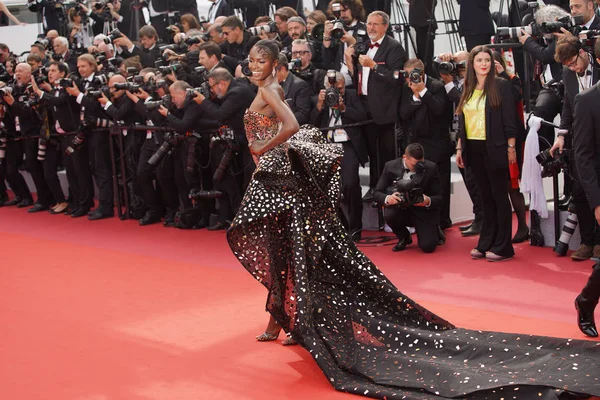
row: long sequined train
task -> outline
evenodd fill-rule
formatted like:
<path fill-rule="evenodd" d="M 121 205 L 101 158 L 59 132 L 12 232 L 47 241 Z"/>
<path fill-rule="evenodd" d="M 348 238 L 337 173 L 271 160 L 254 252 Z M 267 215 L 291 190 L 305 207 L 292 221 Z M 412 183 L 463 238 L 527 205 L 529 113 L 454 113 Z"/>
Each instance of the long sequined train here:
<path fill-rule="evenodd" d="M 244 267 L 268 289 L 266 308 L 284 329 L 309 351 L 332 385 L 338 390 L 375 398 L 424 399 L 559 399 L 584 398 L 590 395 L 600 396 L 600 343 L 596 342 L 460 329 L 422 307 L 401 293 L 354 244 L 341 225 L 336 213 L 339 196 L 339 169 L 342 153 L 338 146 L 326 143 L 318 130 L 304 127 L 286 143 L 268 152 L 261 157 L 240 209 L 227 235 L 230 246 Z M 249 111 L 245 118 L 248 141 L 270 138 L 277 133 L 279 120 Z"/>

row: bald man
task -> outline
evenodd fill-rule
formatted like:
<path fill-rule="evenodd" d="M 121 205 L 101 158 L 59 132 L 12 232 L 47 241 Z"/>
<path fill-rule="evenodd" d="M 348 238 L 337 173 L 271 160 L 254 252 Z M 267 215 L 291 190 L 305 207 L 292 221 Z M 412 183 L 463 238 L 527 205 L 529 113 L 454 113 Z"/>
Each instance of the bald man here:
<path fill-rule="evenodd" d="M 45 180 L 43 166 L 37 158 L 38 154 L 38 139 L 40 130 L 41 122 L 33 106 L 28 103 L 30 99 L 29 95 L 26 91 L 26 87 L 31 83 L 32 77 L 32 69 L 30 65 L 26 63 L 19 63 L 15 70 L 16 85 L 13 91 L 12 95 L 4 96 L 4 100 L 14 117 L 15 130 L 18 135 L 31 138 L 23 141 L 21 146 L 25 154 L 25 167 L 32 177 L 38 197 L 37 202 L 27 211 L 33 213 L 47 210 L 56 203 Z M 20 184 L 15 193 L 21 200 L 18 207 L 26 207 L 32 205 L 32 197 L 26 185 L 22 188 Z M 16 172 L 12 169 L 18 166 L 20 160 L 15 160 L 16 165 L 7 160 L 11 165 L 9 172 L 12 178 Z"/>

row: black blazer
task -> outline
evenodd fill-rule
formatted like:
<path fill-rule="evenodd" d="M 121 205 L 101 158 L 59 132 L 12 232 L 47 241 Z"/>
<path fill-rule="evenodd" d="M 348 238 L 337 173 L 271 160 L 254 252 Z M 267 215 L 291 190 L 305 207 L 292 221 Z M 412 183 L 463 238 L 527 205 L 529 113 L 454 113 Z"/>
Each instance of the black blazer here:
<path fill-rule="evenodd" d="M 232 10 L 229 4 L 226 0 L 221 0 L 220 4 L 218 6 L 215 14 L 215 18 L 219 17 L 220 16 L 228 16 L 233 14 Z M 210 9 L 214 6 L 214 2 L 209 9 L 209 13 L 206 15 L 210 14 Z"/>
<path fill-rule="evenodd" d="M 437 0 L 410 0 L 409 7 L 409 22 L 410 26 L 417 28 L 429 26 L 429 20 L 432 19 L 434 20 L 432 27 L 434 30 L 437 29 L 437 24 L 435 21 L 435 8 L 437 5 Z M 432 10 L 434 11 L 432 14 Z"/>
<path fill-rule="evenodd" d="M 580 91 L 579 80 L 576 73 L 570 70 L 565 66 L 563 71 L 564 97 L 562 106 L 560 126 L 561 129 L 571 130 L 574 118 L 573 109 L 574 98 Z M 592 85 L 596 84 L 600 78 L 600 70 L 592 67 Z M 600 21 L 600 18 L 596 19 Z"/>
<path fill-rule="evenodd" d="M 460 5 L 459 22 L 459 32 L 461 36 L 480 35 L 493 35 L 495 32 L 490 10 L 490 0 L 458 0 Z"/>
<path fill-rule="evenodd" d="M 132 125 L 136 123 L 136 122 L 142 124 L 145 122 L 135 110 L 135 104 L 125 93 L 122 96 L 112 102 L 112 104 L 105 110 L 107 114 L 111 117 L 113 121 L 117 122 L 123 121 L 127 125 Z"/>
<path fill-rule="evenodd" d="M 236 139 L 241 143 L 247 143 L 243 118 L 247 108 L 249 108 L 255 97 L 254 92 L 246 86 L 234 80 L 233 79 L 224 97 L 216 100 L 207 99 L 200 104 L 201 111 L 208 117 L 217 121 L 222 125 L 228 125 L 234 132 Z"/>
<path fill-rule="evenodd" d="M 281 84 L 284 91 L 285 100 L 292 110 L 299 124 L 302 125 L 308 123 L 311 111 L 311 101 L 312 91 L 310 85 L 300 78 L 289 72 L 288 76 Z"/>
<path fill-rule="evenodd" d="M 421 184 L 424 194 L 431 198 L 431 207 L 411 207 L 411 209 L 419 219 L 430 222 L 435 225 L 439 225 L 439 211 L 443 202 L 440 177 L 438 172 L 437 165 L 433 162 L 428 160 L 424 160 L 426 169 L 423 176 Z M 374 201 L 381 206 L 385 206 L 385 197 L 390 194 L 386 192 L 387 188 L 399 177 L 404 176 L 404 166 L 402 157 L 386 162 L 380 178 L 374 190 Z"/>
<path fill-rule="evenodd" d="M 590 88 L 576 95 L 574 101 L 574 113 L 578 117 L 574 119 L 573 128 L 573 144 L 576 168 L 579 173 L 579 180 L 585 191 L 590 207 L 593 210 L 600 205 L 600 120 L 598 112 L 598 104 L 600 104 L 600 86 L 597 84 Z"/>
<path fill-rule="evenodd" d="M 375 55 L 374 60 L 378 65 L 375 71 L 370 71 L 368 79 L 368 94 L 367 99 L 370 113 L 376 123 L 381 125 L 386 124 L 391 124 L 397 122 L 397 113 L 401 92 L 401 84 L 394 76 L 394 71 L 402 70 L 404 65 L 408 58 L 406 53 L 401 43 L 387 35 L 385 35 L 381 45 Z M 354 66 L 354 82 L 358 91 L 359 85 L 359 75 L 362 75 L 362 68 L 356 59 Z"/>
<path fill-rule="evenodd" d="M 66 132 L 72 132 L 78 129 L 79 125 L 79 120 L 80 106 L 76 101 L 75 97 L 71 96 L 63 89 L 57 89 L 49 93 L 43 92 L 41 99 L 42 104 L 46 105 L 53 116 L 55 120 L 57 120 L 62 130 Z"/>
<path fill-rule="evenodd" d="M 351 124 L 363 121 L 367 119 L 367 113 L 362 102 L 354 89 L 346 88 L 344 96 L 344 103 L 346 106 L 346 110 L 341 117 L 341 124 Z M 366 148 L 366 144 L 360 127 L 350 127 L 345 129 L 347 134 L 354 149 L 359 158 L 359 162 L 363 165 L 368 161 L 368 154 Z M 311 113 L 310 122 L 311 124 L 321 128 L 328 127 L 330 119 L 329 107 L 324 106 L 321 112 L 315 107 Z"/>
<path fill-rule="evenodd" d="M 402 88 L 402 95 L 400 105 L 400 115 L 404 132 L 408 134 L 407 143 L 419 142 L 423 147 L 427 159 L 437 163 L 448 160 L 452 153 L 453 149 L 449 133 L 449 127 L 452 120 L 451 109 L 448 105 L 448 98 L 443 82 L 427 76 L 426 83 L 427 91 L 419 103 L 413 101 L 413 93 L 406 82 Z"/>
<path fill-rule="evenodd" d="M 157 60 L 161 59 L 161 53 L 159 47 L 162 43 L 157 42 L 153 48 L 149 50 L 136 45 L 131 53 L 125 48 L 120 55 L 124 58 L 128 58 L 136 56 L 140 56 L 140 62 L 144 68 L 154 68 Z"/>
<path fill-rule="evenodd" d="M 485 112 L 486 124 L 486 143 L 487 155 L 493 168 L 508 168 L 508 157 L 507 153 L 508 145 L 508 138 L 517 138 L 517 132 L 515 123 L 516 119 L 516 110 L 513 92 L 511 83 L 501 78 L 496 78 L 501 100 L 501 106 L 497 108 L 492 108 L 489 103 L 489 97 L 486 98 Z M 462 151 L 462 155 L 465 165 L 469 164 L 468 153 L 466 143 L 466 134 L 464 113 L 459 114 L 459 129 L 458 136 L 461 140 Z"/>

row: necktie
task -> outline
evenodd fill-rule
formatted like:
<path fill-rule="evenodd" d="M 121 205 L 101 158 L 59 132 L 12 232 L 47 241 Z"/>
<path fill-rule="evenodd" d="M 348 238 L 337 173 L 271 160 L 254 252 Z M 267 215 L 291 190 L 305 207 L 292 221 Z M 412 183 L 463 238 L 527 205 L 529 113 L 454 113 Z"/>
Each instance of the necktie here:
<path fill-rule="evenodd" d="M 370 50 L 371 49 L 375 47 L 377 48 L 381 45 L 377 42 L 373 43 L 370 43 L 369 46 Z"/>

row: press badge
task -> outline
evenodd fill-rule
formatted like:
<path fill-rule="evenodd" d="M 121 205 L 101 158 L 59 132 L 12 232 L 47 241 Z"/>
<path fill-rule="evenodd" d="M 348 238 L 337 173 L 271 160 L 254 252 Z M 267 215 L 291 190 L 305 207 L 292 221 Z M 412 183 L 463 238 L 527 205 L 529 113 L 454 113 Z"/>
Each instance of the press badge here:
<path fill-rule="evenodd" d="M 345 130 L 341 129 L 336 129 L 333 131 L 329 130 L 328 135 L 329 140 L 333 143 L 340 143 L 349 141 L 349 138 Z"/>

